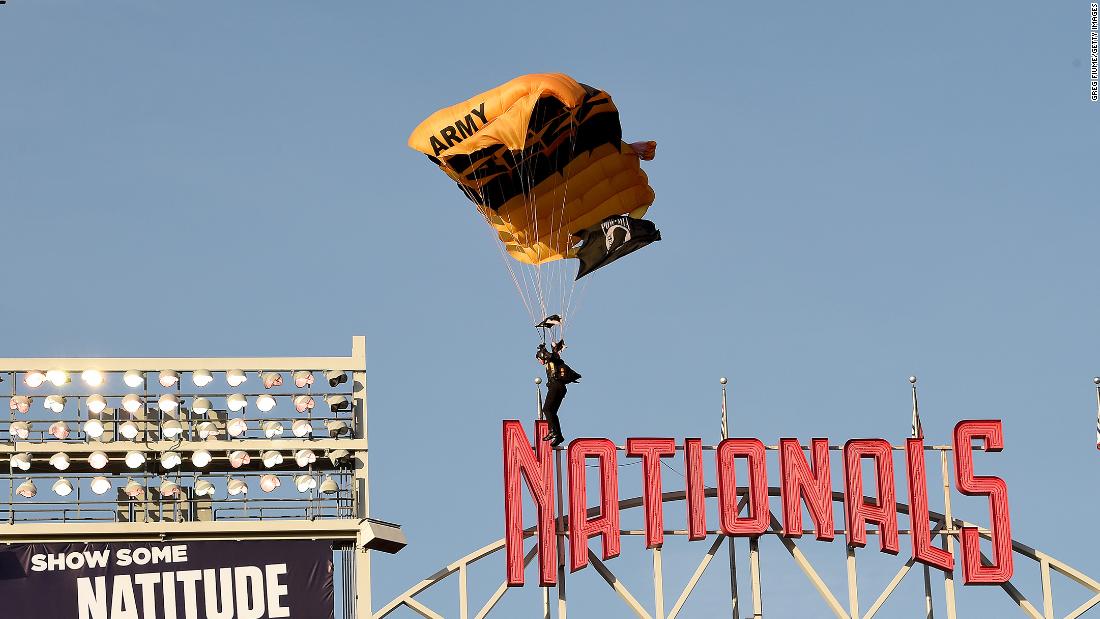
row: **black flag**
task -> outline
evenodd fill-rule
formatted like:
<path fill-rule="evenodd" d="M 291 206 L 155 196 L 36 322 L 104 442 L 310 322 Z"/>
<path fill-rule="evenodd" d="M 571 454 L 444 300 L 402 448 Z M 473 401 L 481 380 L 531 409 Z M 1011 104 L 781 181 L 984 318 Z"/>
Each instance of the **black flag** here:
<path fill-rule="evenodd" d="M 660 233 L 652 222 L 646 220 L 632 218 L 626 215 L 616 215 L 604 219 L 601 223 L 574 233 L 573 236 L 580 238 L 582 243 L 578 249 L 576 256 L 581 263 L 576 278 L 579 279 L 585 275 L 653 242 L 661 239 Z"/>

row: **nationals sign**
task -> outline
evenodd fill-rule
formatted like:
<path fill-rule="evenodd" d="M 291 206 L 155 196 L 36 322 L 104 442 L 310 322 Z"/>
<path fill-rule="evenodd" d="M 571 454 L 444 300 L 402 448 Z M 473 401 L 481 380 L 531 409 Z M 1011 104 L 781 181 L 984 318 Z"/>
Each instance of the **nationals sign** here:
<path fill-rule="evenodd" d="M 717 472 L 717 489 L 704 488 L 704 449 L 700 438 L 686 438 L 679 444 L 671 437 L 628 438 L 625 455 L 640 459 L 647 547 L 661 546 L 664 536 L 661 461 L 682 451 L 689 541 L 707 537 L 705 493 L 716 492 L 719 504 L 719 531 L 730 537 L 754 537 L 764 534 L 770 526 L 769 487 L 765 445 L 757 438 L 728 438 L 715 447 L 713 459 Z M 895 463 L 892 444 L 881 438 L 849 439 L 842 448 L 845 538 L 849 547 L 866 546 L 869 525 L 877 526 L 880 550 L 894 555 L 900 552 L 895 467 L 905 467 L 908 483 L 911 556 L 916 561 L 951 573 L 956 557 L 930 543 L 929 504 L 923 438 L 906 440 L 904 462 Z M 536 439 L 533 447 L 519 420 L 505 420 L 503 426 L 505 532 L 508 586 L 524 585 L 522 487 L 525 482 L 537 512 L 538 549 L 541 587 L 557 584 L 558 547 L 555 540 L 555 484 L 552 452 L 548 442 Z M 994 452 L 1003 449 L 1003 432 L 1000 420 L 968 420 L 959 422 L 954 430 L 955 484 L 961 494 L 987 497 L 991 524 L 988 534 L 965 525 L 960 532 L 962 570 L 965 584 L 1000 584 L 1012 578 L 1013 562 L 1007 487 L 1001 477 L 976 475 L 972 451 L 975 446 Z M 567 524 L 570 570 L 575 571 L 587 566 L 589 538 L 600 537 L 605 561 L 620 554 L 618 476 L 618 447 L 607 438 L 577 438 L 567 448 L 568 483 Z M 779 490 L 782 501 L 782 536 L 799 538 L 803 533 L 802 505 L 807 508 L 818 540 L 831 542 L 835 536 L 829 440 L 815 437 L 807 449 L 794 437 L 779 440 Z M 599 471 L 598 488 L 587 488 L 586 470 L 591 459 Z M 978 539 L 988 536 L 992 547 L 990 562 L 983 561 Z M 747 479 L 737 480 L 735 464 L 739 459 L 747 465 Z M 541 439 L 548 433 L 546 421 L 537 421 L 535 437 Z M 864 488 L 864 471 L 874 474 L 875 488 Z M 738 495 L 749 496 L 745 515 L 738 507 Z M 589 510 L 589 495 L 594 495 L 598 509 Z"/>
<path fill-rule="evenodd" d="M 292 541 L 230 541 L 119 543 L 65 543 L 0 545 L 0 616 L 26 619 L 334 619 L 332 545 L 323 541 L 296 540 Z"/>

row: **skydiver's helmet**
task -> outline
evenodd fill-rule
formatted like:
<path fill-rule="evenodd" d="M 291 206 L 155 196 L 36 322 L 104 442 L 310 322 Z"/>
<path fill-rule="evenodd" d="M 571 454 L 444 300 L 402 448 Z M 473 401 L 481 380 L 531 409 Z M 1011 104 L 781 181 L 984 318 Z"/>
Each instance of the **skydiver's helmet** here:
<path fill-rule="evenodd" d="M 540 344 L 537 349 L 536 355 L 536 359 L 542 362 L 548 362 L 552 357 L 552 353 L 548 350 L 546 348 L 545 344 Z"/>

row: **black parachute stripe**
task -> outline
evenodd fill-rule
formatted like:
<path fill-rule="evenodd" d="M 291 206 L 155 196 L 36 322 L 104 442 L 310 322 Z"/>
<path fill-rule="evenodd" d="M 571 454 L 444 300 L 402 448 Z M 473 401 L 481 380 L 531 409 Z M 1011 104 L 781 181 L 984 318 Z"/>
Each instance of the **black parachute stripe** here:
<path fill-rule="evenodd" d="M 457 173 L 456 179 L 465 195 L 478 205 L 496 210 L 513 198 L 527 194 L 536 186 L 556 174 L 561 174 L 569 163 L 579 155 L 608 143 L 618 145 L 621 141 L 621 129 L 617 110 L 607 93 L 585 86 L 588 93 L 577 108 L 568 109 L 557 99 L 549 96 L 541 98 L 532 111 L 525 148 L 517 154 L 498 144 L 464 155 L 455 155 L 446 159 L 446 164 Z"/>

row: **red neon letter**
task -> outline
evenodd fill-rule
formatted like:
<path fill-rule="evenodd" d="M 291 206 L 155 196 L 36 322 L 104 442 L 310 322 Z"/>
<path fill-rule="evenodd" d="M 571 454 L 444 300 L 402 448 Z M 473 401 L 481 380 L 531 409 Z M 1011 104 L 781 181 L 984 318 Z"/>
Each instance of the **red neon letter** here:
<path fill-rule="evenodd" d="M 663 544 L 663 515 L 661 465 L 660 458 L 675 456 L 675 441 L 671 438 L 629 438 L 627 442 L 627 455 L 642 458 L 644 488 L 643 495 L 643 502 L 646 525 L 646 548 L 652 548 Z"/>
<path fill-rule="evenodd" d="M 815 537 L 822 541 L 832 541 L 835 536 L 834 516 L 832 501 L 830 464 L 828 440 L 823 438 L 812 439 L 812 445 L 814 465 L 812 472 L 798 439 L 784 438 L 780 440 L 781 488 L 783 507 L 784 528 L 783 535 L 789 537 L 799 537 L 803 534 L 801 502 L 804 498 L 815 527 Z"/>
<path fill-rule="evenodd" d="M 540 439 L 548 432 L 547 421 L 536 421 L 535 432 L 537 447 L 537 457 L 528 440 L 520 422 L 516 420 L 505 420 L 503 424 L 504 471 L 505 493 L 506 565 L 508 586 L 520 586 L 524 585 L 523 536 L 521 478 L 525 479 L 538 513 L 540 586 L 550 586 L 556 584 L 557 550 L 554 531 L 554 486 L 551 450 L 548 442 Z"/>
<path fill-rule="evenodd" d="M 706 523 L 705 492 L 702 453 L 702 441 L 698 438 L 686 438 L 685 443 L 686 498 L 688 513 L 688 541 L 697 541 L 706 538 Z"/>
<path fill-rule="evenodd" d="M 765 447 L 759 439 L 732 438 L 721 441 L 717 451 L 720 522 L 724 534 L 736 536 L 754 536 L 762 534 L 768 528 L 770 517 L 766 471 Z M 749 475 L 749 517 L 739 517 L 735 464 L 736 457 L 743 457 L 747 459 Z"/>
<path fill-rule="evenodd" d="M 847 542 L 849 546 L 862 547 L 866 545 L 866 528 L 869 521 L 879 524 L 880 550 L 894 555 L 900 551 L 896 513 L 896 499 L 891 445 L 883 439 L 851 439 L 844 446 L 844 457 L 846 484 Z M 873 458 L 875 463 L 878 491 L 873 503 L 869 503 L 864 499 L 862 473 L 862 461 L 864 457 Z"/>
<path fill-rule="evenodd" d="M 910 536 L 913 549 L 913 559 L 933 567 L 949 572 L 953 571 L 954 565 L 953 556 L 944 550 L 931 545 L 930 534 L 928 497 L 923 438 L 912 438 L 907 440 L 907 455 L 909 495 Z"/>
<path fill-rule="evenodd" d="M 570 491 L 570 513 L 569 518 L 571 557 L 571 571 L 576 571 L 588 565 L 588 539 L 593 536 L 601 535 L 604 560 L 618 556 L 620 551 L 620 522 L 618 502 L 617 463 L 616 447 L 610 440 L 601 438 L 580 438 L 571 442 L 568 449 L 568 467 Z M 596 457 L 599 463 L 601 486 L 601 503 L 599 515 L 591 519 L 587 518 L 586 457 Z"/>
<path fill-rule="evenodd" d="M 961 493 L 972 496 L 988 496 L 990 503 L 990 533 L 994 557 L 991 565 L 983 565 L 981 560 L 978 529 L 973 527 L 962 527 L 961 539 L 964 579 L 965 584 L 1000 584 L 1010 580 L 1013 573 L 1013 556 L 1006 482 L 996 476 L 974 476 L 972 447 L 974 438 L 984 440 L 984 451 L 1000 452 L 1003 448 L 1003 433 L 1001 420 L 970 420 L 959 422 L 954 429 L 954 447 L 956 467 L 956 486 Z"/>

